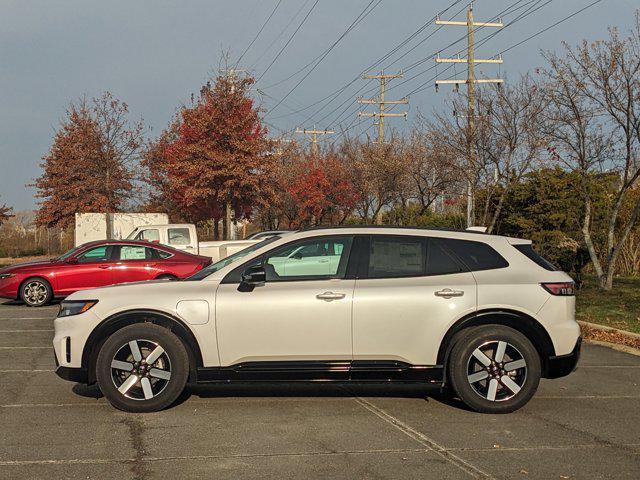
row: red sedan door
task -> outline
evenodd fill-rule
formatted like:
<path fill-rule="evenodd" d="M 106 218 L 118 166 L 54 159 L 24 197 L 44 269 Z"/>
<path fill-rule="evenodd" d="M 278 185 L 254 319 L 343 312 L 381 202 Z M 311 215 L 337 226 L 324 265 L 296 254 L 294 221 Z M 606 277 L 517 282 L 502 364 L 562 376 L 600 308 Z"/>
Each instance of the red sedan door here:
<path fill-rule="evenodd" d="M 151 248 L 140 245 L 117 245 L 115 255 L 115 263 L 113 267 L 113 283 L 116 284 L 130 282 L 143 281 L 155 279 L 160 272 L 158 265 L 159 260 L 154 258 Z"/>
<path fill-rule="evenodd" d="M 56 294 L 66 295 L 79 290 L 94 288 L 112 284 L 112 269 L 113 263 L 112 259 L 113 245 L 104 245 L 91 248 L 70 259 L 63 265 L 57 268 L 55 274 Z"/>

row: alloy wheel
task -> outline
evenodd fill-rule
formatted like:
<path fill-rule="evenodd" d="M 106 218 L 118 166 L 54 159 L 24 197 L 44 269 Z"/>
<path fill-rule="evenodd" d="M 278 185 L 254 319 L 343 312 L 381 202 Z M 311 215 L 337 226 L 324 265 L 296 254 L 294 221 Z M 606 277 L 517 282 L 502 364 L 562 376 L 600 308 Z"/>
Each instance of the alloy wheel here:
<path fill-rule="evenodd" d="M 481 345 L 473 351 L 467 362 L 467 379 L 473 390 L 480 396 L 487 400 L 495 402 L 506 401 L 517 395 L 524 385 L 527 375 L 527 365 L 524 357 L 517 348 L 505 341 L 488 341 Z"/>
<path fill-rule="evenodd" d="M 43 304 L 46 300 L 48 296 L 48 290 L 46 285 L 41 281 L 36 280 L 32 280 L 26 284 L 23 291 L 24 293 L 24 298 L 25 302 L 31 305 L 38 305 Z"/>
<path fill-rule="evenodd" d="M 171 378 L 171 362 L 163 347 L 157 343 L 149 340 L 139 339 L 130 341 L 119 348 L 111 362 L 111 374 L 112 380 L 117 390 L 126 397 L 135 400 L 149 400 L 161 394 L 167 386 Z"/>

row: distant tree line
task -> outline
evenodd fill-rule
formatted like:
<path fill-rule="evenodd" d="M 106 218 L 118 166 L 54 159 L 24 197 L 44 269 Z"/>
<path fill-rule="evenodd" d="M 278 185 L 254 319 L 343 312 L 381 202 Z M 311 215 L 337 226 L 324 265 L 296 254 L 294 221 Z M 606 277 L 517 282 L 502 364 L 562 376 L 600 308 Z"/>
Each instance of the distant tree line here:
<path fill-rule="evenodd" d="M 42 164 L 43 174 L 35 181 L 40 201 L 38 225 L 66 227 L 78 211 L 119 211 L 132 208 L 168 212 L 173 220 L 183 220 L 211 226 L 216 237 L 228 237 L 231 222 L 247 218 L 258 228 L 296 228 L 313 225 L 364 223 L 456 227 L 465 227 L 466 185 L 472 184 L 474 221 L 492 233 L 529 237 L 544 254 L 577 277 L 586 265 L 597 275 L 601 288 L 611 290 L 615 273 L 637 275 L 640 264 L 638 221 L 640 213 L 640 16 L 636 15 L 634 29 L 625 37 L 612 28 L 606 40 L 565 47 L 562 53 L 544 52 L 547 67 L 477 92 L 475 128 L 470 129 L 466 117 L 466 99 L 462 94 L 450 98 L 444 111 L 419 115 L 410 133 L 394 136 L 383 145 L 346 134 L 312 154 L 299 143 L 270 138 L 259 106 L 252 95 L 253 77 L 226 76 L 224 69 L 183 106 L 157 138 L 146 139 L 143 123 L 130 121 L 127 105 L 107 93 L 93 100 L 82 99 L 71 105 Z"/>

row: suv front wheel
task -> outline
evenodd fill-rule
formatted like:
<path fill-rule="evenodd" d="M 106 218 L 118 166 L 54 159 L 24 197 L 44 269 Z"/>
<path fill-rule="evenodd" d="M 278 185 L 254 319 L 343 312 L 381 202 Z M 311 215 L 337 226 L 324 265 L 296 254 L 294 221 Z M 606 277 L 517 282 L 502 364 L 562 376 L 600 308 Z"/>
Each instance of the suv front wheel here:
<path fill-rule="evenodd" d="M 130 412 L 151 412 L 161 410 L 173 404 L 184 389 L 188 377 L 189 367 L 188 355 L 180 339 L 167 329 L 151 323 L 141 323 L 124 327 L 113 334 L 105 341 L 98 354 L 96 365 L 96 374 L 97 382 L 102 392 L 109 402 L 118 409 Z"/>
<path fill-rule="evenodd" d="M 456 339 L 448 363 L 448 376 L 454 391 L 466 405 L 476 411 L 484 413 L 509 413 L 521 408 L 531 399 L 537 389 L 541 374 L 541 366 L 538 352 L 525 335 L 511 328 L 500 325 L 484 325 L 463 330 Z"/>

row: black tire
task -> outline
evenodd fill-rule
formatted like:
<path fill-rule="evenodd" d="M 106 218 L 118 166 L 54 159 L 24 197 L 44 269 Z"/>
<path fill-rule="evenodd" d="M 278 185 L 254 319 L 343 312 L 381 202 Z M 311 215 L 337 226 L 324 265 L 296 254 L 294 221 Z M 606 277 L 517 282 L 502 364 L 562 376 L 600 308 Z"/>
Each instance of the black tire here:
<path fill-rule="evenodd" d="M 24 304 L 30 307 L 41 307 L 49 304 L 53 298 L 53 289 L 48 281 L 39 277 L 34 277 L 26 279 L 21 285 L 19 293 L 20 299 Z"/>
<path fill-rule="evenodd" d="M 500 325 L 486 325 L 465 329 L 456 336 L 447 367 L 448 377 L 453 389 L 460 399 L 470 408 L 480 413 L 510 413 L 524 406 L 536 392 L 541 375 L 541 366 L 539 354 L 527 337 L 512 328 Z M 495 361 L 500 355 L 499 350 L 503 351 L 500 361 Z"/>
<path fill-rule="evenodd" d="M 162 274 L 157 277 L 156 276 L 156 280 L 167 280 L 174 281 L 178 279 L 179 278 L 171 274 Z"/>
<path fill-rule="evenodd" d="M 166 328 L 150 323 L 139 323 L 122 328 L 110 336 L 101 347 L 96 362 L 96 377 L 98 385 L 106 398 L 115 407 L 126 412 L 152 412 L 164 409 L 172 405 L 184 390 L 188 378 L 189 368 L 189 358 L 186 350 L 180 339 Z M 145 362 L 158 345 L 164 351 L 147 365 Z M 127 380 L 135 374 L 123 368 L 112 368 L 112 364 L 117 361 L 119 366 L 129 364 L 136 375 L 133 381 Z M 138 348 L 137 362 L 134 349 Z M 138 347 L 132 347 L 130 342 L 134 342 Z M 120 388 L 126 392 L 121 393 Z"/>

